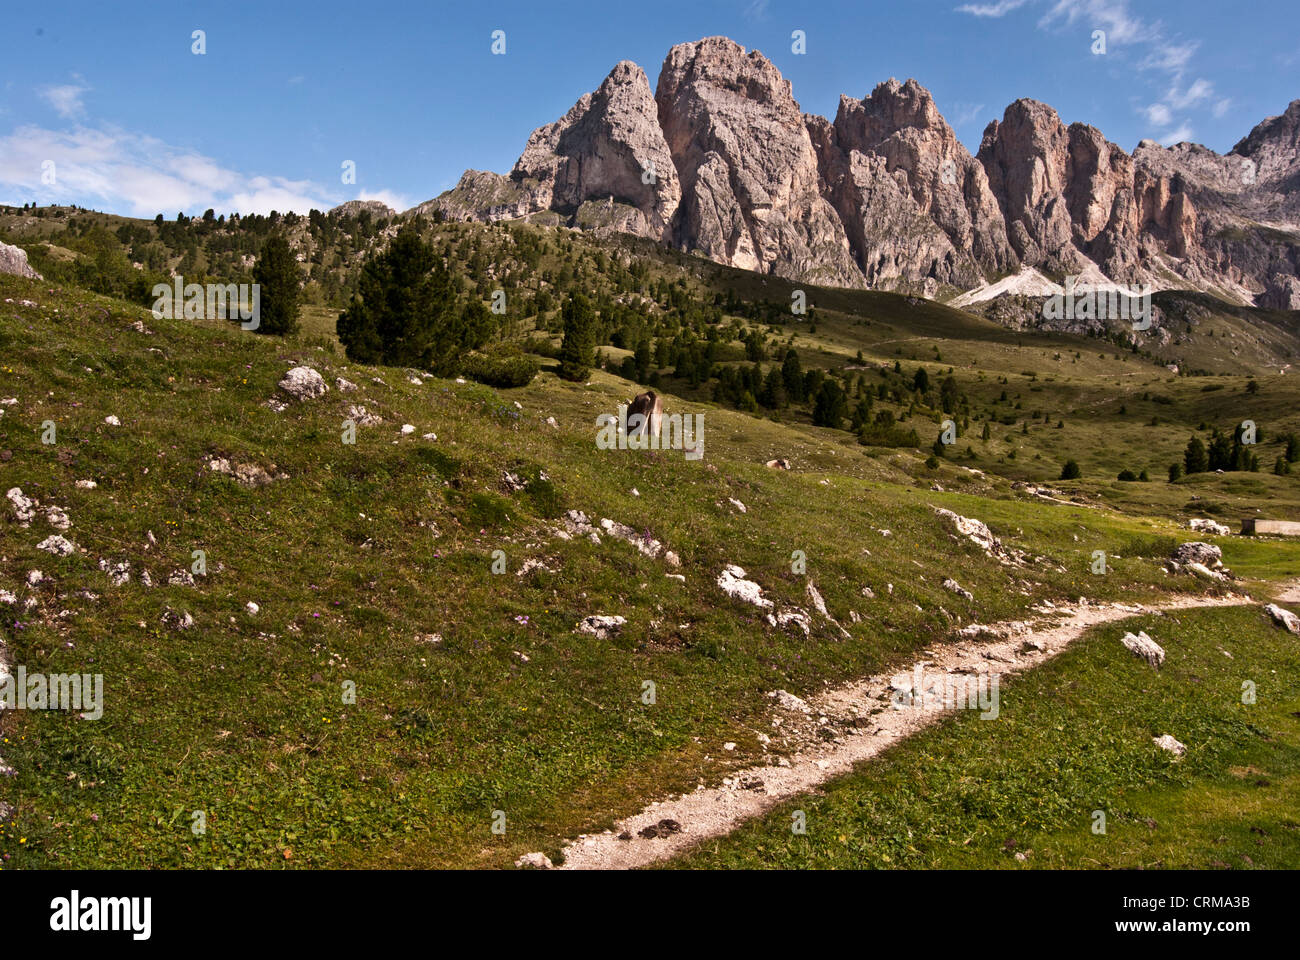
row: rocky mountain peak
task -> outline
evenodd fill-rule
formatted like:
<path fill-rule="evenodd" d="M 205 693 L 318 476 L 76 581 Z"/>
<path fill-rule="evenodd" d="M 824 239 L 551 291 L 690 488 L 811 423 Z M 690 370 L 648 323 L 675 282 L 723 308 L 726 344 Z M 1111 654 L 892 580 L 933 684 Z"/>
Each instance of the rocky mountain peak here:
<path fill-rule="evenodd" d="M 1286 238 L 1300 233 L 1300 102 L 1259 124 L 1226 157 L 1190 142 L 1168 147 L 1142 140 L 1131 156 L 1088 123 L 1064 124 L 1052 106 L 1029 98 L 1014 100 L 985 130 L 975 157 L 959 141 L 928 90 L 914 79 L 887 79 L 861 99 L 842 95 L 834 121 L 803 114 L 789 83 L 769 59 L 725 37 L 709 37 L 670 48 L 653 89 L 640 66 L 621 60 L 595 91 L 583 95 L 563 117 L 534 131 L 510 175 L 468 171 L 456 188 L 415 209 L 462 219 L 497 220 L 530 217 L 587 229 L 632 232 L 741 268 L 829 285 L 872 285 L 937 294 L 943 289 L 996 288 L 997 279 L 1032 269 L 1211 290 L 1234 299 L 1300 305 L 1300 245 Z"/>

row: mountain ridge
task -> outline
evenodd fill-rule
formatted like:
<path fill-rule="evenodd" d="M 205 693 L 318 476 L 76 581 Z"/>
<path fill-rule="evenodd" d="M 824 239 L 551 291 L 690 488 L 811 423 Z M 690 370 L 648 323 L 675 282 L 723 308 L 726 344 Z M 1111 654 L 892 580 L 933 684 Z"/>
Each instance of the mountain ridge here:
<path fill-rule="evenodd" d="M 1208 291 L 1235 301 L 1279 309 L 1300 309 L 1300 102 L 1257 124 L 1225 155 L 1188 142 L 1166 148 L 1144 139 L 1130 155 L 1088 123 L 1064 124 L 1050 105 L 1022 97 L 986 128 L 979 151 L 973 155 L 956 137 L 928 90 L 915 80 L 884 80 L 862 99 L 842 94 L 835 120 L 802 112 L 789 82 L 767 58 L 724 37 L 711 37 L 671 48 L 653 91 L 641 66 L 621 60 L 596 90 L 580 98 L 564 117 L 535 129 L 510 174 L 468 170 L 456 187 L 411 209 L 410 213 L 484 222 L 523 219 L 596 231 L 633 233 L 725 264 L 796 280 L 835 286 L 893 289 L 939 297 L 971 292 L 1030 267 L 1061 277 L 1100 273 L 1111 282 Z"/>

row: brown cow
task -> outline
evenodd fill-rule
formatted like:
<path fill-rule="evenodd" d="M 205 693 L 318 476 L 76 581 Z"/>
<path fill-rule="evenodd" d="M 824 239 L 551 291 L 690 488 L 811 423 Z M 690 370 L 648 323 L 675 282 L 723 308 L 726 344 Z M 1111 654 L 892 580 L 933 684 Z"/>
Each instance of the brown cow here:
<path fill-rule="evenodd" d="M 628 436 L 648 435 L 657 437 L 660 433 L 663 407 L 662 400 L 654 391 L 648 391 L 639 395 L 633 400 L 628 409 Z"/>

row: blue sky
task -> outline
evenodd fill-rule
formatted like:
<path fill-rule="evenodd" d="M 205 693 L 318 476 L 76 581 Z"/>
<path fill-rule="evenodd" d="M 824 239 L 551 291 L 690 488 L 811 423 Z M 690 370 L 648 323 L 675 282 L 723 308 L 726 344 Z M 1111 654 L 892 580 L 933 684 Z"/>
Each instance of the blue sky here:
<path fill-rule="evenodd" d="M 787 76 L 804 111 L 834 117 L 840 93 L 863 97 L 883 79 L 914 77 L 931 90 L 941 111 L 973 152 L 985 126 L 1019 96 L 1051 103 L 1066 122 L 1089 121 L 1128 151 L 1145 136 L 1169 143 L 1188 138 L 1224 153 L 1259 120 L 1282 111 L 1300 92 L 1300 9 L 1294 0 L 1251 0 L 1247 3 L 1162 0 L 912 0 L 836 2 L 753 0 L 622 2 L 438 2 L 262 0 L 256 3 L 56 2 L 9 5 L 0 51 L 0 202 L 67 202 L 129 215 L 327 208 L 350 198 L 377 198 L 403 209 L 451 187 L 466 167 L 508 172 L 532 129 L 561 115 L 623 58 L 640 63 L 654 83 L 670 45 L 720 33 L 763 53 Z M 507 53 L 493 56 L 491 34 L 504 29 Z M 792 53 L 791 32 L 805 30 L 807 53 Z M 1094 30 L 1106 31 L 1106 53 L 1092 53 Z M 356 163 L 356 185 L 341 180 L 345 160 Z M 194 30 L 204 30 L 206 53 L 192 53 Z"/>

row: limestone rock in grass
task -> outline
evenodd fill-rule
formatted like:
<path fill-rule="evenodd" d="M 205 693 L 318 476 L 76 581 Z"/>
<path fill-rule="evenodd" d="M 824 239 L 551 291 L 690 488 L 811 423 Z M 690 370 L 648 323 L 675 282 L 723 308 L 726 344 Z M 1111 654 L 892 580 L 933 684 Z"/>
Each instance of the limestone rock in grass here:
<path fill-rule="evenodd" d="M 171 629 L 176 630 L 184 630 L 189 629 L 194 626 L 195 622 L 193 618 L 188 612 L 178 613 L 169 607 L 164 613 L 162 617 L 162 623 Z"/>
<path fill-rule="evenodd" d="M 115 587 L 123 586 L 130 581 L 130 562 L 124 561 L 114 564 L 105 559 L 101 559 L 98 565 L 99 569 L 107 573 L 111 585 Z"/>
<path fill-rule="evenodd" d="M 1266 613 L 1279 625 L 1293 634 L 1300 635 L 1300 616 L 1275 604 L 1270 604 L 1264 607 Z"/>
<path fill-rule="evenodd" d="M 88 490 L 95 489 L 98 485 L 96 481 L 87 479 L 76 480 L 76 487 L 79 489 L 86 489 Z"/>
<path fill-rule="evenodd" d="M 949 591 L 967 600 L 973 601 L 974 597 L 972 593 L 961 587 L 959 583 L 949 577 L 943 581 L 943 587 Z"/>
<path fill-rule="evenodd" d="M 1174 754 L 1175 756 L 1180 757 L 1186 752 L 1187 746 L 1170 735 L 1166 734 L 1159 737 L 1152 738 L 1154 743 L 1163 750 Z"/>
<path fill-rule="evenodd" d="M 768 460 L 765 465 L 770 468 L 788 471 L 791 467 L 789 461 L 783 458 Z"/>
<path fill-rule="evenodd" d="M 1185 570 L 1200 579 L 1208 581 L 1226 581 L 1228 578 L 1224 573 L 1210 569 L 1203 564 L 1194 562 L 1186 564 Z"/>
<path fill-rule="evenodd" d="M 509 471 L 502 472 L 501 483 L 502 488 L 507 492 L 512 493 L 525 490 L 528 483 L 515 473 Z"/>
<path fill-rule="evenodd" d="M 785 690 L 781 689 L 768 694 L 769 697 L 775 699 L 780 708 L 794 712 L 811 713 L 811 707 L 805 700 Z"/>
<path fill-rule="evenodd" d="M 717 577 L 717 585 L 730 596 L 743 602 L 762 608 L 769 609 L 773 607 L 773 603 L 762 596 L 762 588 L 755 582 L 748 580 L 744 569 L 736 565 L 727 565 Z"/>
<path fill-rule="evenodd" d="M 0 273 L 14 275 L 31 279 L 40 280 L 44 278 L 32 268 L 28 262 L 26 251 L 19 247 L 0 242 Z"/>
<path fill-rule="evenodd" d="M 680 559 L 671 551 L 666 551 L 663 543 L 650 536 L 648 532 L 643 534 L 630 527 L 604 517 L 600 522 L 602 527 L 609 535 L 633 545 L 642 554 L 653 559 L 661 557 L 670 565 L 675 567 L 680 565 Z"/>
<path fill-rule="evenodd" d="M 1217 546 L 1197 541 L 1180 544 L 1170 557 L 1174 562 L 1184 564 L 1199 563 L 1212 569 L 1221 566 L 1222 550 Z"/>
<path fill-rule="evenodd" d="M 1194 531 L 1220 536 L 1226 536 L 1231 534 L 1230 528 L 1211 519 L 1201 518 L 1194 518 L 1189 520 L 1188 527 Z"/>
<path fill-rule="evenodd" d="M 104 418 L 104 424 L 112 426 L 120 426 L 121 424 L 119 418 L 115 415 L 109 415 Z"/>
<path fill-rule="evenodd" d="M 553 869 L 553 865 L 547 856 L 539 852 L 532 852 L 524 855 L 515 861 L 515 867 L 523 869 Z"/>
<path fill-rule="evenodd" d="M 337 377 L 335 383 L 337 389 L 341 392 L 352 392 L 358 390 L 357 384 L 356 384 L 342 377 Z"/>
<path fill-rule="evenodd" d="M 936 514 L 952 523 L 958 533 L 970 540 L 982 549 L 987 555 L 1007 564 L 1023 562 L 1024 556 L 1021 552 L 1007 547 L 991 531 L 983 522 L 976 519 L 961 516 L 952 511 L 941 508 L 935 508 Z"/>
<path fill-rule="evenodd" d="M 1144 660 L 1154 668 L 1160 669 L 1165 659 L 1165 650 L 1143 631 L 1136 634 L 1127 632 L 1121 640 L 1124 646 L 1136 656 Z"/>
<path fill-rule="evenodd" d="M 248 601 L 245 605 L 245 610 L 249 616 L 254 616 L 258 614 L 260 610 L 259 605 L 253 601 Z"/>
<path fill-rule="evenodd" d="M 181 569 L 175 569 L 169 576 L 167 582 L 169 586 L 195 586 L 195 581 L 193 575 L 188 571 Z"/>
<path fill-rule="evenodd" d="M 579 510 L 571 509 L 565 513 L 561 520 L 564 525 L 565 530 L 557 530 L 557 534 L 564 539 L 570 539 L 574 536 L 585 537 L 598 546 L 601 542 L 600 536 L 585 513 Z"/>
<path fill-rule="evenodd" d="M 304 401 L 320 397 L 327 393 L 329 388 L 321 374 L 313 368 L 305 366 L 298 366 L 288 370 L 278 385 L 280 389 L 296 399 Z"/>
<path fill-rule="evenodd" d="M 784 629 L 795 626 L 802 630 L 803 634 L 808 637 L 811 633 L 812 622 L 806 611 L 796 608 L 785 608 L 773 614 L 767 614 L 767 620 L 770 625 Z"/>
<path fill-rule="evenodd" d="M 20 488 L 15 487 L 8 490 L 6 496 L 10 503 L 15 520 L 23 527 L 27 527 L 35 516 L 35 511 L 39 501 L 25 496 Z"/>
<path fill-rule="evenodd" d="M 6 590 L 0 589 L 0 603 L 10 605 L 17 604 L 17 597 L 13 592 Z"/>
<path fill-rule="evenodd" d="M 51 505 L 45 508 L 45 516 L 49 525 L 60 531 L 67 531 L 71 525 L 71 520 L 67 513 L 63 508 Z"/>
<path fill-rule="evenodd" d="M 37 549 L 45 551 L 60 557 L 65 557 L 70 555 L 78 549 L 75 544 L 60 535 L 52 535 L 37 545 Z"/>
<path fill-rule="evenodd" d="M 347 412 L 347 418 L 353 420 L 356 425 L 361 426 L 373 426 L 384 422 L 380 416 L 370 413 L 364 405 L 349 405 Z"/>
<path fill-rule="evenodd" d="M 26 577 L 26 581 L 29 586 L 37 586 L 48 579 L 41 570 L 37 569 L 30 570 Z"/>
<path fill-rule="evenodd" d="M 602 640 L 610 639 L 618 634 L 626 621 L 625 617 L 617 616 L 592 615 L 585 618 L 574 627 L 577 632 L 588 634 Z"/>

